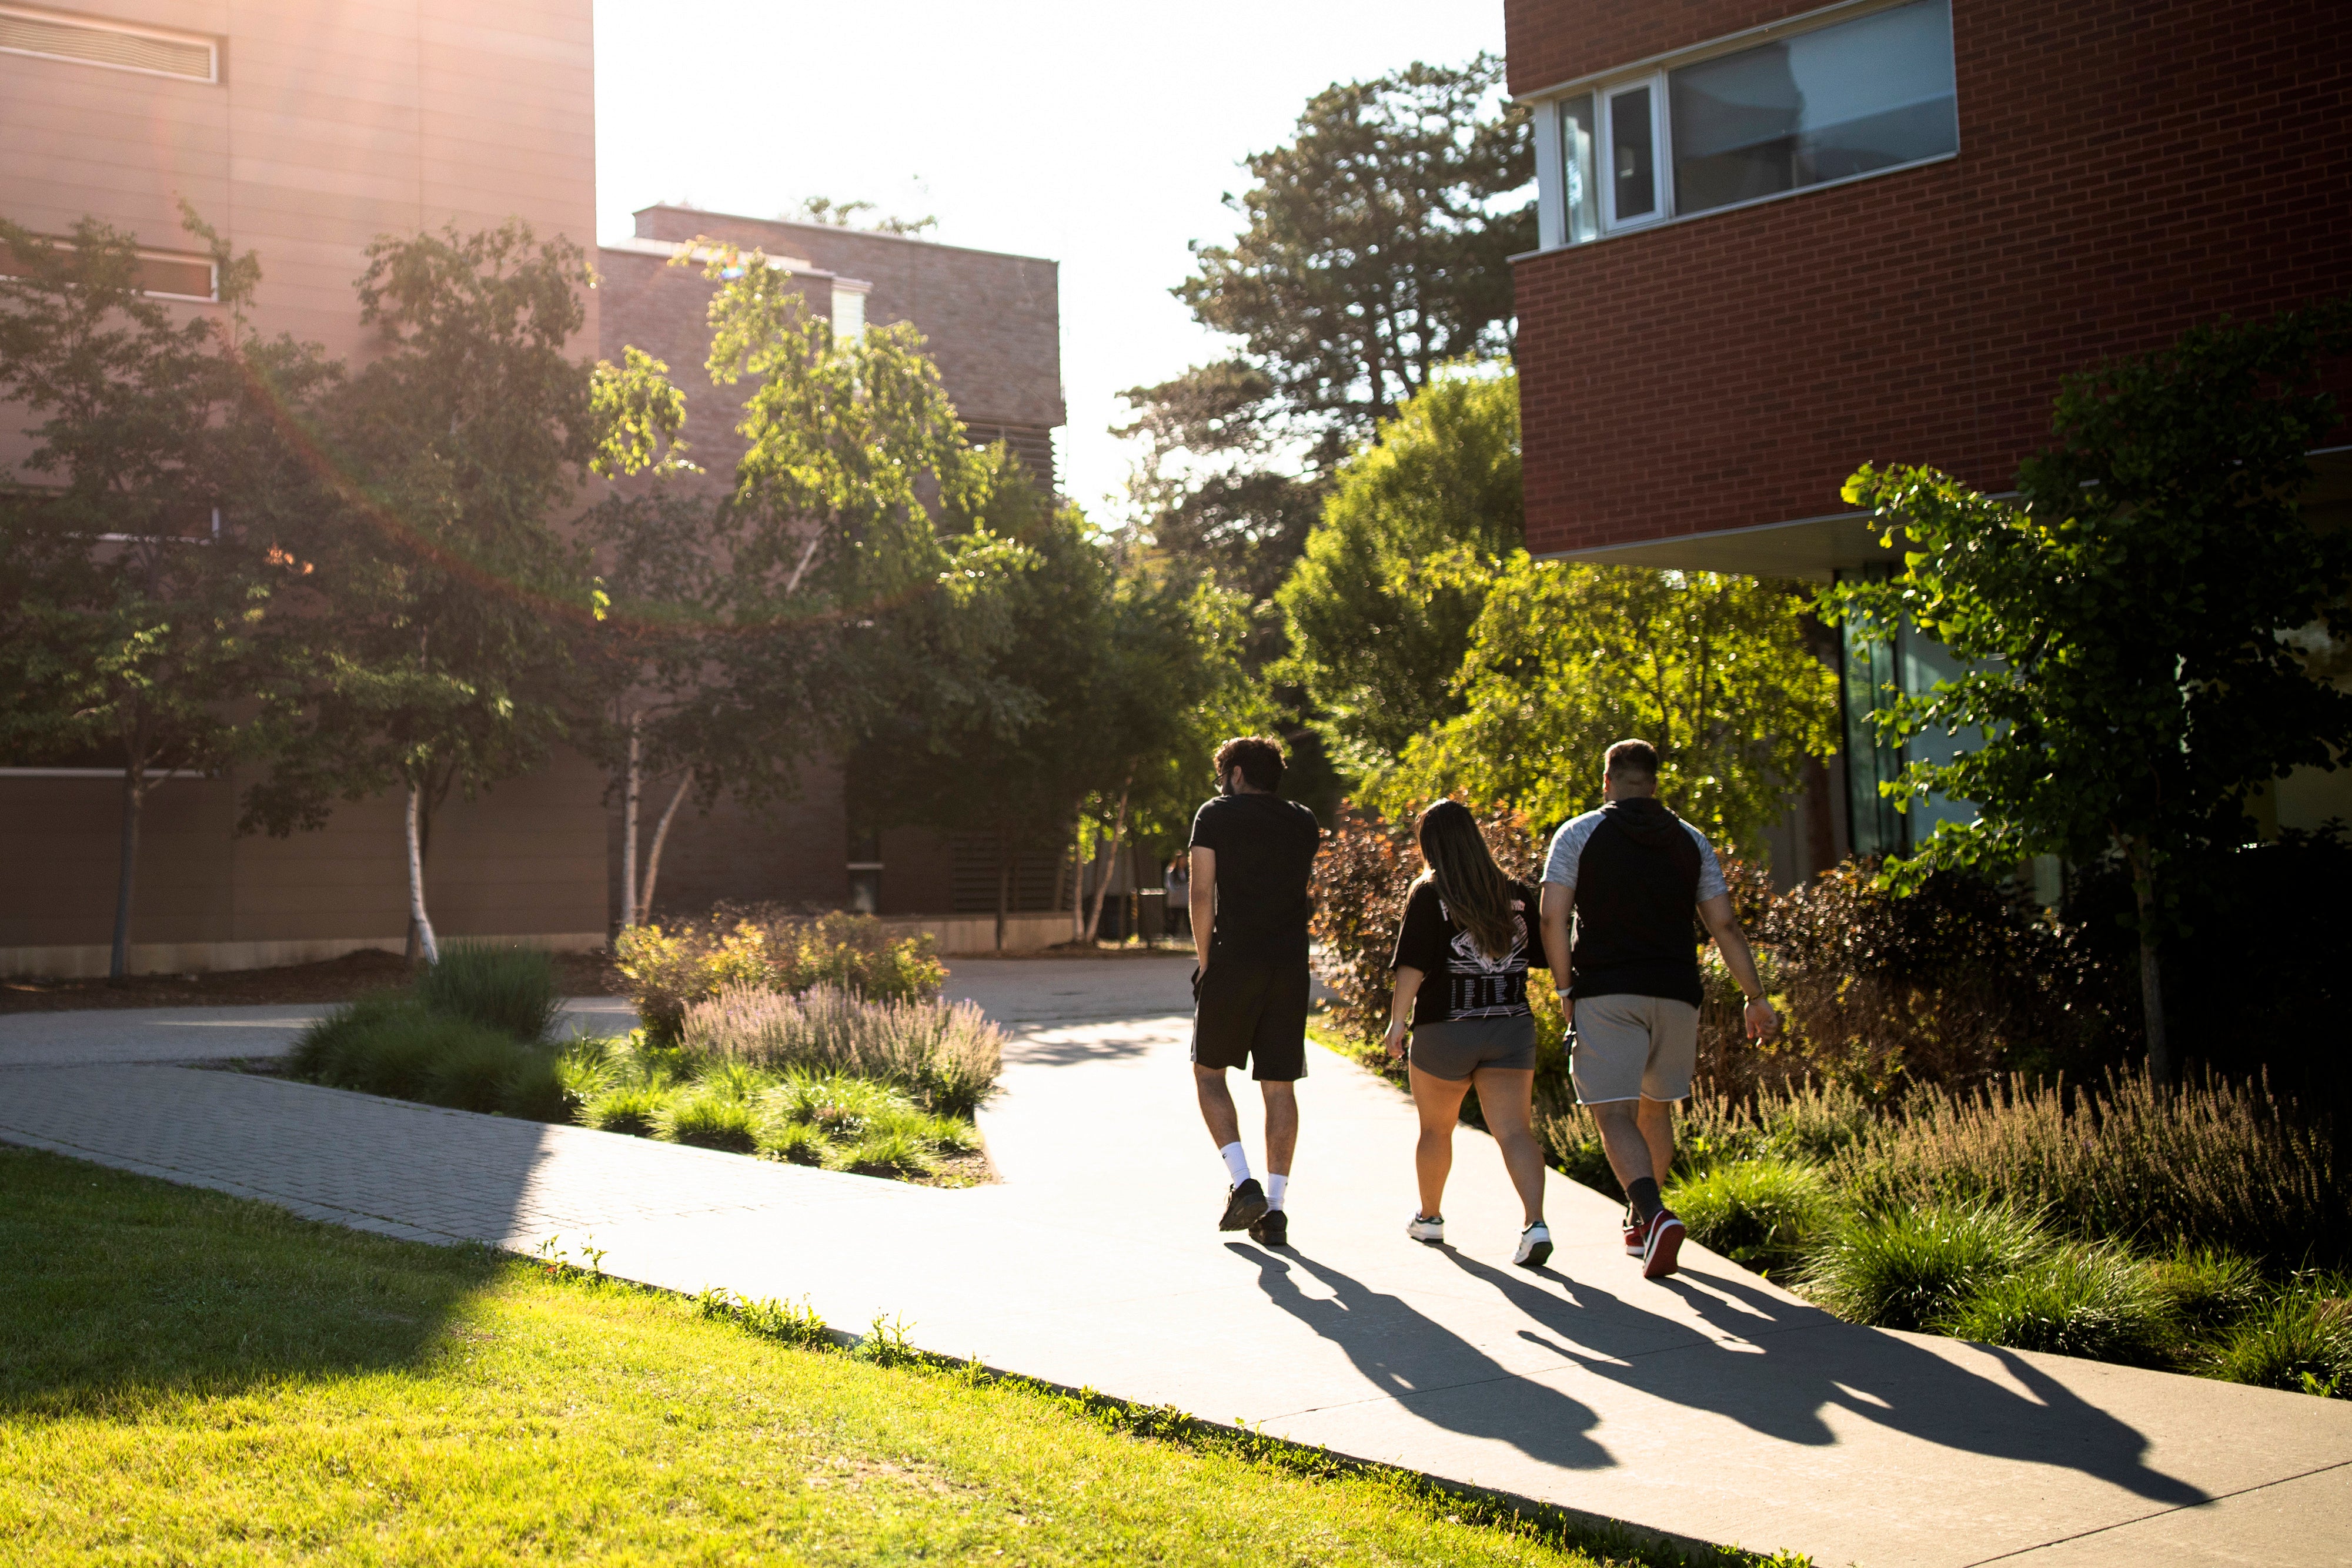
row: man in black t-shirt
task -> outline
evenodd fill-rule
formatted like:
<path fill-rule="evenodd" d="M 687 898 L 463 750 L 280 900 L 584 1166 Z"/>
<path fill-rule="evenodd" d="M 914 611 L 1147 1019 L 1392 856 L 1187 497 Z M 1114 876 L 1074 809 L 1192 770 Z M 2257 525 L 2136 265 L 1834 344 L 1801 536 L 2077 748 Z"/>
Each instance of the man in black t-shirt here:
<path fill-rule="evenodd" d="M 1220 747 L 1214 761 L 1223 791 L 1197 812 L 1191 837 L 1191 915 L 1199 961 L 1194 978 L 1196 1008 L 1192 1055 L 1199 1105 L 1228 1171 L 1230 1187 L 1220 1229 L 1244 1229 L 1264 1246 L 1286 1244 L 1286 1189 L 1298 1124 L 1294 1082 L 1305 1074 L 1305 1030 L 1309 999 L 1307 879 L 1322 838 L 1319 824 L 1307 808 L 1276 795 L 1285 764 L 1279 743 L 1267 737 L 1237 737 Z M 1248 1065 L 1265 1097 L 1267 1181 L 1263 1188 L 1250 1172 L 1225 1072 Z"/>

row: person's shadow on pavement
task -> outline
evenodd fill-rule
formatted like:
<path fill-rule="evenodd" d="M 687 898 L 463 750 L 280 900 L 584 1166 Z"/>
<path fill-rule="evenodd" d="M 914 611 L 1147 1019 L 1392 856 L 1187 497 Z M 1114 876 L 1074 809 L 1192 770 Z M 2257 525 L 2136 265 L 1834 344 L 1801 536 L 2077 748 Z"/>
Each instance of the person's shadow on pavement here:
<path fill-rule="evenodd" d="M 1469 1436 L 1503 1441 L 1540 1462 L 1578 1469 L 1606 1469 L 1617 1463 L 1608 1449 L 1587 1435 L 1598 1421 L 1593 1410 L 1554 1390 L 1526 1381 L 1467 1341 L 1396 1296 L 1374 1291 L 1345 1274 L 1291 1250 L 1283 1255 L 1228 1242 L 1228 1249 L 1259 1267 L 1259 1284 L 1272 1302 L 1341 1349 L 1370 1385 L 1429 1422 Z M 1294 1276 L 1294 1269 L 1332 1289 L 1331 1297 L 1309 1297 Z"/>
<path fill-rule="evenodd" d="M 2205 1491 L 2144 1464 L 2147 1440 L 2131 1426 L 2086 1403 L 2013 1353 L 1991 1350 L 2032 1397 L 1982 1377 L 1896 1335 L 1845 1323 L 1818 1308 L 1792 1304 L 1737 1280 L 1682 1276 L 1657 1282 L 1681 1298 L 1711 1329 L 1744 1343 L 1737 1350 L 1712 1339 L 1661 1347 L 1656 1316 L 1582 1280 L 1572 1282 L 1580 1301 L 1572 1305 L 1541 1284 L 1545 1278 L 1569 1282 L 1552 1271 L 1508 1272 L 1447 1250 L 1458 1268 L 1491 1284 L 1536 1322 L 1588 1348 L 1581 1350 L 1526 1329 L 1519 1337 L 1553 1351 L 1592 1374 L 1677 1404 L 1721 1415 L 1781 1441 L 1826 1446 L 1838 1440 L 1821 1412 L 1832 1406 L 1922 1440 L 1981 1455 L 2074 1469 L 2159 1502 L 2177 1506 L 2209 1500 Z"/>

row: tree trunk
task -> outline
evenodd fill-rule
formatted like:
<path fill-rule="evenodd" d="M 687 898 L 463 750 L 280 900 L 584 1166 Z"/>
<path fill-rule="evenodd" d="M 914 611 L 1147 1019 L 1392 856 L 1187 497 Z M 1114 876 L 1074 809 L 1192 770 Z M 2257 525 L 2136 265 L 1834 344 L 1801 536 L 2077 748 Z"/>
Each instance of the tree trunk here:
<path fill-rule="evenodd" d="M 405 817 L 409 904 L 413 942 L 425 965 L 438 963 L 437 944 L 426 908 L 423 878 L 424 854 L 423 786 L 413 779 L 408 785 Z"/>
<path fill-rule="evenodd" d="M 143 757 L 127 760 L 124 778 L 117 898 L 110 961 L 110 982 L 118 984 L 127 977 L 127 949 L 145 788 Z"/>
<path fill-rule="evenodd" d="M 1004 951 L 1008 920 L 1013 863 L 1007 831 L 1000 825 L 997 833 L 997 852 L 998 868 L 994 950 L 1000 956 Z"/>
<path fill-rule="evenodd" d="M 673 821 L 695 777 L 690 769 L 679 782 L 658 823 L 648 854 L 642 895 L 636 905 L 637 914 L 636 924 L 648 923 L 663 849 Z"/>
<path fill-rule="evenodd" d="M 2148 1071 L 2157 1083 L 2169 1082 L 2172 1074 L 2162 997 L 2160 958 L 2152 871 L 2139 853 L 2131 855 L 2139 931 L 2140 975 Z"/>
<path fill-rule="evenodd" d="M 623 906 L 620 926 L 625 931 L 636 925 L 637 852 L 642 753 L 638 715 L 632 714 L 628 720 L 629 736 L 625 780 L 625 813 L 622 852 Z"/>
<path fill-rule="evenodd" d="M 1072 915 L 1071 942 L 1084 941 L 1083 925 L 1085 900 L 1084 880 L 1085 862 L 1082 856 L 1080 830 L 1083 821 L 1083 812 L 1074 815 L 1072 833 L 1068 841 L 1067 856 L 1070 869 L 1070 912 Z"/>
<path fill-rule="evenodd" d="M 1090 942 L 1098 939 L 1101 916 L 1123 835 L 1124 821 L 1128 806 L 1132 776 L 1131 772 L 1123 786 L 1116 811 L 1113 831 L 1104 863 L 1104 873 L 1096 893 L 1092 909 L 1084 931 L 1084 940 Z"/>

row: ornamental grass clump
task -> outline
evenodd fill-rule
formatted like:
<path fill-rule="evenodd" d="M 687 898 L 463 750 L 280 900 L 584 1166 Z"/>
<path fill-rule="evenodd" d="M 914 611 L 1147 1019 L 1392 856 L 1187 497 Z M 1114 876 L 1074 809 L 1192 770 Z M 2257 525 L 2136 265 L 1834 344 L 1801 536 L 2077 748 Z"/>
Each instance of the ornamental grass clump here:
<path fill-rule="evenodd" d="M 2049 1239 L 2034 1218 L 1995 1204 L 1948 1204 L 1863 1215 L 1847 1219 L 1808 1259 L 1798 1288 L 1808 1297 L 1848 1321 L 1888 1328 L 1931 1332 L 1963 1299 L 2036 1262 L 2048 1252 Z"/>
<path fill-rule="evenodd" d="M 1832 1205 L 1818 1171 L 1785 1159 L 1763 1158 L 1717 1165 L 1669 1186 L 1664 1194 L 1668 1207 L 1684 1221 L 1690 1238 L 1742 1265 L 1769 1274 L 1785 1272 L 1797 1264 L 1828 1223 Z"/>
<path fill-rule="evenodd" d="M 425 1006 L 448 1016 L 466 1019 L 520 1042 L 543 1040 L 562 1004 L 551 956 L 542 950 L 459 941 L 442 947 L 438 960 L 425 968 L 415 982 L 415 993 Z"/>
<path fill-rule="evenodd" d="M 749 988 L 733 988 L 687 1010 L 678 1040 L 683 1057 L 699 1063 L 731 1062 L 775 1072 L 842 1073 L 896 1085 L 921 1096 L 935 1113 L 968 1116 L 991 1092 L 1002 1068 L 1003 1033 L 971 1003 L 866 1001 L 828 985 L 794 997 Z"/>
<path fill-rule="evenodd" d="M 551 1050 L 525 1043 L 469 1019 L 443 1013 L 404 993 L 383 993 L 341 1006 L 304 1030 L 289 1058 L 292 1075 L 333 1087 L 461 1109 L 549 1121 L 564 1120 L 569 1111 Z"/>
<path fill-rule="evenodd" d="M 2055 1226 L 2087 1239 L 2115 1239 L 2145 1247 L 2228 1246 L 2292 1267 L 2309 1255 L 2343 1257 L 2352 1196 L 2326 1120 L 2305 1118 L 2260 1083 L 2236 1083 L 2209 1076 L 2184 1086 L 2157 1085 L 2141 1071 L 2112 1073 L 2095 1088 L 2013 1080 L 1963 1096 L 1919 1095 L 1839 1155 L 1832 1178 L 1864 1207 L 1889 1209 L 1940 1201 L 1979 1201 L 2044 1212 Z"/>
<path fill-rule="evenodd" d="M 696 1087 L 674 1092 L 666 1097 L 653 1116 L 653 1135 L 667 1142 L 749 1155 L 758 1148 L 755 1109 L 749 1102 L 723 1091 Z"/>
<path fill-rule="evenodd" d="M 2116 1362 L 2147 1364 L 2158 1361 L 2174 1332 L 2166 1300 L 2146 1265 L 2115 1244 L 2062 1241 L 2012 1273 L 1981 1281 L 1930 1324 L 1936 1332 L 1982 1343 Z"/>
<path fill-rule="evenodd" d="M 2200 1370 L 2226 1380 L 2336 1398 L 2352 1398 L 2352 1279 L 2340 1274 L 2305 1274 L 2242 1319 Z"/>

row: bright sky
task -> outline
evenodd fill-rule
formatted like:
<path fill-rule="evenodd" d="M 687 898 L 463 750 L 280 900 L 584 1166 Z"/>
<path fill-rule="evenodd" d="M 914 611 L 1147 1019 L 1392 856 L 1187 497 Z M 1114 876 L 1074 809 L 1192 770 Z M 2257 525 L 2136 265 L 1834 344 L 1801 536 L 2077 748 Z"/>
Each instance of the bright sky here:
<path fill-rule="evenodd" d="M 713 210 L 772 217 L 810 194 L 875 201 L 887 212 L 939 216 L 934 236 L 949 243 L 1046 256 L 1061 262 L 1062 355 L 1068 422 L 1058 436 L 1066 490 L 1101 522 L 1115 520 L 1132 456 L 1106 429 L 1126 413 L 1118 390 L 1163 380 L 1223 350 L 1167 291 L 1189 272 L 1188 241 L 1230 239 L 1237 221 L 1220 198 L 1248 184 L 1243 156 L 1286 141 L 1308 96 L 1335 80 L 1360 79 L 1418 59 L 1451 64 L 1503 46 L 1501 0 L 1196 0 L 1180 6 L 1049 0 L 983 6 L 908 0 L 803 5 L 792 0 L 595 0 L 599 236 L 627 236 L 634 208 L 679 199 Z"/>

